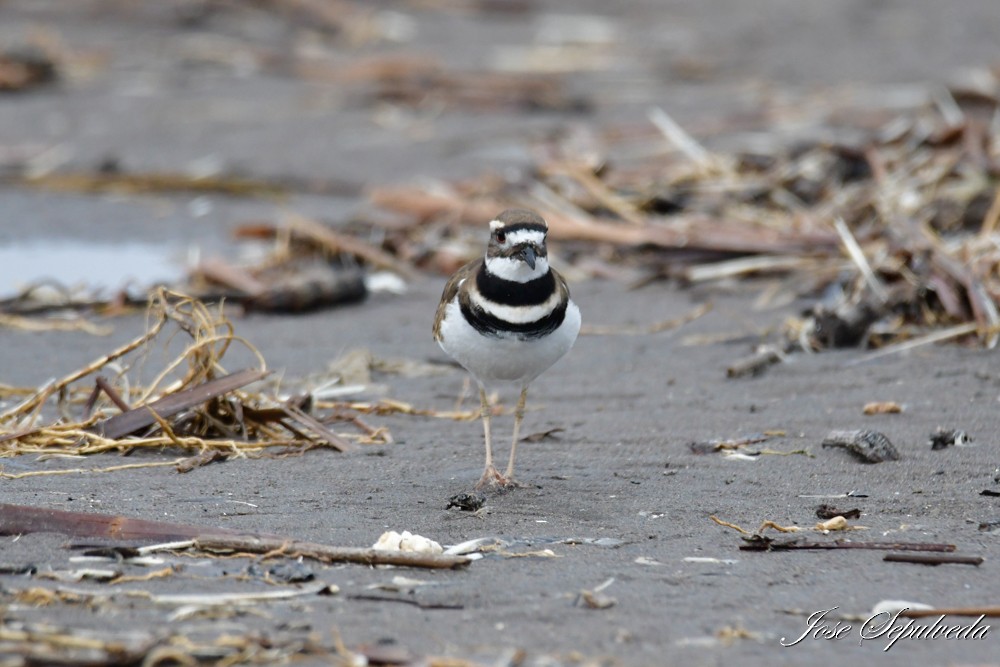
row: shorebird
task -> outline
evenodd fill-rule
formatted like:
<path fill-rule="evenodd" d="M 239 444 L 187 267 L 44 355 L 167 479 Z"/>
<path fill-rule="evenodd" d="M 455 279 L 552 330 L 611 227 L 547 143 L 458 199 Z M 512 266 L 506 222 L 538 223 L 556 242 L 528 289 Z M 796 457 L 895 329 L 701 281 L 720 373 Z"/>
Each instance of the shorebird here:
<path fill-rule="evenodd" d="M 547 224 L 541 216 L 529 210 L 511 209 L 503 212 L 490 222 L 490 238 L 485 255 L 461 267 L 446 284 L 437 310 L 433 328 L 434 337 L 443 350 L 466 369 L 478 385 L 486 451 L 485 468 L 476 488 L 507 488 L 518 485 L 513 476 L 516 452 L 529 384 L 568 352 L 576 340 L 581 324 L 580 310 L 571 299 L 565 280 L 549 266 L 546 246 Z M 512 383 L 520 387 L 508 465 L 503 475 L 494 467 L 487 388 L 498 383 Z"/>

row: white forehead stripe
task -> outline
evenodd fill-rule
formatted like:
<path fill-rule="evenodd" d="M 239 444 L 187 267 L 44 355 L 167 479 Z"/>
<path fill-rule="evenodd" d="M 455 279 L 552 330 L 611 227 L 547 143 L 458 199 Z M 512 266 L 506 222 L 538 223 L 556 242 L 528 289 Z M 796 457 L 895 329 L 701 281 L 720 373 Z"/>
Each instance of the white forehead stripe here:
<path fill-rule="evenodd" d="M 489 224 L 491 232 L 496 230 L 505 226 L 506 224 L 499 220 L 493 219 L 495 220 L 491 220 Z"/>
<path fill-rule="evenodd" d="M 512 245 L 529 242 L 539 246 L 545 244 L 545 233 L 537 230 L 525 230 L 523 229 L 507 234 L 506 238 L 508 243 Z"/>

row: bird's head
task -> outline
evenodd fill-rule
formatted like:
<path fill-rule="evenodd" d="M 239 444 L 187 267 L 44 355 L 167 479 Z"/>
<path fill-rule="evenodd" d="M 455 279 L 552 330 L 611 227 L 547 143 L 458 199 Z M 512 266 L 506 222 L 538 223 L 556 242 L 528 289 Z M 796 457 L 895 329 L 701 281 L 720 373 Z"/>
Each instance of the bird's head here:
<path fill-rule="evenodd" d="M 486 255 L 487 268 L 495 275 L 505 279 L 520 282 L 525 282 L 544 275 L 548 270 L 548 264 L 546 243 L 547 225 L 543 218 L 532 211 L 517 209 L 507 209 L 490 222 L 491 235 Z"/>

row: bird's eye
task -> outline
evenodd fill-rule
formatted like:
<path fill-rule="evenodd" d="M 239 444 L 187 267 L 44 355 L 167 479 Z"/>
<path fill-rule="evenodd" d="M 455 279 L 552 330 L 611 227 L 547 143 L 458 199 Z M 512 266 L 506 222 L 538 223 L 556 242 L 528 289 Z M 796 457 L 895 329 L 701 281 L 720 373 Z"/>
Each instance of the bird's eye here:
<path fill-rule="evenodd" d="M 504 231 L 500 230 L 495 232 L 495 237 L 497 242 L 503 244 L 506 240 L 506 235 Z"/>

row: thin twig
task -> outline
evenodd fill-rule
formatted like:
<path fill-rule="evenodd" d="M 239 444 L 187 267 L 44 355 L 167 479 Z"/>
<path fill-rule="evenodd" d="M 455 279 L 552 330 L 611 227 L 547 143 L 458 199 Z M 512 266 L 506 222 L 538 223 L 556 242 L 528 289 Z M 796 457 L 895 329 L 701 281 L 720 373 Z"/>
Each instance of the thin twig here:
<path fill-rule="evenodd" d="M 7 473 L 3 471 L 2 466 L 0 466 L 0 478 L 7 479 L 20 479 L 34 477 L 60 475 L 115 472 L 124 470 L 146 468 L 151 468 L 175 466 L 186 460 L 183 458 L 179 458 L 171 461 L 130 464 L 125 464 L 101 468 L 80 468 L 53 470 L 32 471 L 20 473 Z"/>
<path fill-rule="evenodd" d="M 849 256 L 861 272 L 866 282 L 880 302 L 884 304 L 888 298 L 887 292 L 885 287 L 872 269 L 859 244 L 841 217 L 836 217 L 833 222 L 835 228 L 842 241 Z"/>
<path fill-rule="evenodd" d="M 647 112 L 648 118 L 672 145 L 678 149 L 694 162 L 703 167 L 708 167 L 712 165 L 713 161 L 711 154 L 678 124 L 662 108 L 654 107 Z"/>
<path fill-rule="evenodd" d="M 929 565 L 933 566 L 943 564 L 965 564 L 978 566 L 984 562 L 984 558 L 980 556 L 950 555 L 936 554 L 913 554 L 891 553 L 883 556 L 883 561 L 890 562 L 900 562 Z"/>
<path fill-rule="evenodd" d="M 979 332 L 979 325 L 974 322 L 970 322 L 930 333 L 918 338 L 886 346 L 880 349 L 853 360 L 847 362 L 848 366 L 865 363 L 887 356 L 911 350 L 920 347 Z"/>
<path fill-rule="evenodd" d="M 329 563 L 346 562 L 370 565 L 390 565 L 442 569 L 453 569 L 466 566 L 472 561 L 468 557 L 349 547 L 340 547 L 310 542 L 256 537 L 213 535 L 203 535 L 195 538 L 195 545 L 199 550 L 262 554 L 280 549 L 290 557 L 303 557 Z"/>

